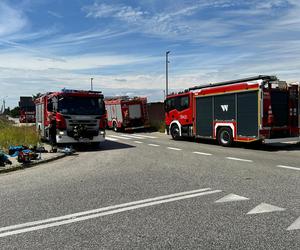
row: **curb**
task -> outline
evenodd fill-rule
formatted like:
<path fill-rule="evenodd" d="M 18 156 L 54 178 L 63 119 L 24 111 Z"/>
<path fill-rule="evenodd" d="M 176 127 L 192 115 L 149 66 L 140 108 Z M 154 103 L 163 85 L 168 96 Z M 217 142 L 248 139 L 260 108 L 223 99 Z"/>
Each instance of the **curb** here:
<path fill-rule="evenodd" d="M 26 164 L 21 164 L 14 167 L 9 168 L 5 169 L 0 169 L 0 174 L 8 173 L 11 172 L 19 170 L 23 169 L 22 170 L 33 167 L 34 166 L 50 162 L 63 158 L 68 155 L 64 154 L 61 155 L 55 156 L 55 157 L 43 160 L 37 161 L 38 162 L 33 162 Z"/>

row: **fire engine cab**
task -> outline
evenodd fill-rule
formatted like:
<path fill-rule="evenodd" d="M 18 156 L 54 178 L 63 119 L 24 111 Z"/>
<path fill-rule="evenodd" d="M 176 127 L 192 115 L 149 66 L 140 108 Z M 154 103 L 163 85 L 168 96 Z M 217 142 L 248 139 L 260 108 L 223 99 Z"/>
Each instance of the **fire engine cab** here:
<path fill-rule="evenodd" d="M 249 142 L 257 141 L 270 142 L 280 141 L 283 137 L 287 140 L 299 141 L 300 107 L 299 101 L 300 93 L 299 83 L 288 84 L 287 82 L 281 81 L 274 76 L 269 76 L 261 75 L 259 76 L 194 87 L 188 89 L 183 92 L 168 95 L 165 101 L 165 120 L 167 131 L 175 140 L 184 137 L 206 138 L 217 139 L 220 145 L 225 146 L 230 146 L 234 141 Z"/>
<path fill-rule="evenodd" d="M 36 110 L 36 126 L 42 138 L 59 144 L 68 143 L 66 144 L 81 143 L 93 143 L 97 144 L 105 140 L 105 106 L 102 93 L 95 91 L 88 91 L 63 89 L 63 91 L 47 93 L 35 100 Z"/>

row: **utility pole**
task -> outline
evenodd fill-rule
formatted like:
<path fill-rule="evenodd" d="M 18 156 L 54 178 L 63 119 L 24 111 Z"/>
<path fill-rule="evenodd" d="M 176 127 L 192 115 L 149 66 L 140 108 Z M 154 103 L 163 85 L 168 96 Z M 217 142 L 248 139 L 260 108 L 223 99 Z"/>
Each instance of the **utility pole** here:
<path fill-rule="evenodd" d="M 90 78 L 91 82 L 91 90 L 93 90 L 93 79 L 95 78 Z"/>
<path fill-rule="evenodd" d="M 166 88 L 165 97 L 169 96 L 168 95 L 168 64 L 170 63 L 168 59 L 168 54 L 169 56 L 170 51 L 167 51 L 166 54 Z"/>

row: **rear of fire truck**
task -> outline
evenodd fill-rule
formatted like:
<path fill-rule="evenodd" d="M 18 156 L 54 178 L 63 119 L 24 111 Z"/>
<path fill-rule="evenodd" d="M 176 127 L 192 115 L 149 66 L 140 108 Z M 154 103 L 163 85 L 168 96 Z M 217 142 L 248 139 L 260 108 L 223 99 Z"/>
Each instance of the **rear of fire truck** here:
<path fill-rule="evenodd" d="M 36 100 L 36 111 L 37 117 L 36 122 L 37 128 L 42 138 L 59 144 L 92 143 L 97 144 L 105 140 L 105 106 L 102 93 L 94 91 L 68 90 L 64 89 L 60 92 L 48 93 Z"/>
<path fill-rule="evenodd" d="M 276 142 L 280 142 L 283 138 L 285 142 L 286 141 L 299 141 L 300 127 L 300 115 L 299 110 L 300 106 L 299 102 L 300 94 L 300 87 L 299 83 L 288 83 L 284 81 L 274 80 L 276 81 L 268 81 L 263 83 L 261 87 L 262 88 L 261 95 L 261 106 L 263 107 L 261 110 L 261 120 L 260 137 L 267 143 Z"/>
<path fill-rule="evenodd" d="M 131 98 L 127 96 L 122 97 L 116 97 L 106 98 L 105 102 L 107 113 L 107 123 L 109 128 L 111 128 L 116 132 L 120 130 L 132 130 L 144 128 L 149 127 L 149 120 L 147 106 L 147 98 L 143 97 L 137 97 Z"/>
<path fill-rule="evenodd" d="M 20 123 L 34 123 L 35 121 L 35 106 L 32 97 L 28 97 L 22 96 L 20 97 L 19 106 L 20 110 L 19 119 Z"/>

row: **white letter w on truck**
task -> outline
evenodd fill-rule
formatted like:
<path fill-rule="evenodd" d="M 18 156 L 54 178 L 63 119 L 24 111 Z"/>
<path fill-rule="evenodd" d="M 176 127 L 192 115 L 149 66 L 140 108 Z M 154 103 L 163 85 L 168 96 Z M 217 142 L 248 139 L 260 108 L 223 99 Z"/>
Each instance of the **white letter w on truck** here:
<path fill-rule="evenodd" d="M 228 105 L 221 105 L 221 107 L 224 112 L 227 111 L 228 111 Z"/>

